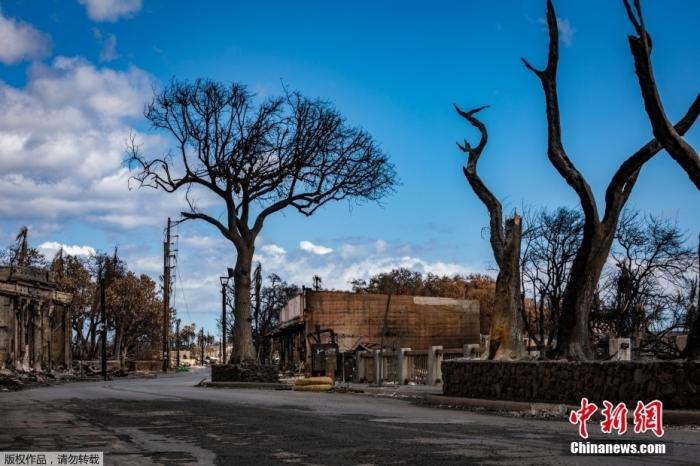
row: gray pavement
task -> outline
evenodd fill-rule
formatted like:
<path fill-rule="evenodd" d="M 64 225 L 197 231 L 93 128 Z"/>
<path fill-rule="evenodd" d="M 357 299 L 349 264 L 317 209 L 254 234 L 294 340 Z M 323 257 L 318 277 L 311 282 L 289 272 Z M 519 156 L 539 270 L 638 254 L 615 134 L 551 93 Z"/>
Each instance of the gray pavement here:
<path fill-rule="evenodd" d="M 673 464 L 700 464 L 700 430 L 667 427 L 663 440 L 673 444 L 673 457 L 574 457 L 563 452 L 569 442 L 579 440 L 576 427 L 565 421 L 507 417 L 466 410 L 444 409 L 431 405 L 412 403 L 414 396 L 403 398 L 402 394 L 424 391 L 425 387 L 402 389 L 383 388 L 382 395 L 281 391 L 269 389 L 221 389 L 194 387 L 209 375 L 207 369 L 186 373 L 161 375 L 157 378 L 78 383 L 0 394 L 0 450 L 49 451 L 104 451 L 107 465 L 148 465 L 167 464 L 218 465 L 278 464 L 363 466 L 397 464 L 418 465 L 449 464 L 546 464 L 553 465 L 596 464 Z M 627 432 L 623 440 L 657 441 L 653 435 L 631 435 Z M 611 436 L 596 433 L 591 426 L 591 439 L 612 440 Z"/>

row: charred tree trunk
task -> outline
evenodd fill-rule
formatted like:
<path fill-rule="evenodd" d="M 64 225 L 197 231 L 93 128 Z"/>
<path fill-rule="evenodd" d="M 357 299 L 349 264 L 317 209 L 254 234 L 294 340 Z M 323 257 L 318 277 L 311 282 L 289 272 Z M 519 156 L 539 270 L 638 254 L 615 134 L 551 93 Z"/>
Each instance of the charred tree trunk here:
<path fill-rule="evenodd" d="M 522 232 L 521 217 L 516 214 L 513 218 L 506 220 L 503 253 L 503 260 L 499 267 L 499 271 L 496 283 L 496 294 L 489 335 L 488 359 L 492 360 L 515 359 L 522 359 L 526 355 L 523 345 L 523 324 L 520 309 L 521 302 L 520 295 L 520 269 L 519 265 Z"/>
<path fill-rule="evenodd" d="M 458 144 L 459 149 L 468 154 L 467 164 L 463 169 L 466 178 L 475 193 L 488 209 L 490 217 L 490 241 L 499 270 L 496 285 L 496 296 L 489 334 L 488 359 L 523 359 L 526 355 L 523 343 L 523 324 L 520 308 L 520 254 L 522 230 L 521 217 L 516 214 L 513 218 L 506 221 L 504 230 L 501 203 L 485 185 L 477 174 L 477 162 L 488 140 L 488 136 L 485 125 L 472 115 L 486 107 L 478 108 L 465 113 L 455 105 L 456 111 L 481 133 L 480 141 L 477 147 L 473 147 L 465 140 L 463 145 Z"/>
<path fill-rule="evenodd" d="M 237 248 L 237 258 L 234 270 L 234 319 L 232 349 L 231 356 L 229 360 L 229 364 L 236 364 L 250 362 L 255 362 L 256 359 L 252 336 L 252 327 L 251 323 L 252 319 L 250 311 L 251 307 L 251 269 L 254 247 L 248 248 Z"/>
<path fill-rule="evenodd" d="M 562 311 L 557 337 L 557 347 L 553 352 L 554 356 L 566 357 L 576 359 L 591 359 L 593 355 L 589 341 L 589 319 L 601 273 L 610 251 L 614 237 L 617 223 L 617 215 L 614 222 L 599 223 L 592 228 L 592 232 L 584 233 L 583 240 L 572 267 L 570 278 L 562 298 Z"/>
<path fill-rule="evenodd" d="M 681 166 L 695 186 L 700 190 L 700 157 L 697 153 L 682 137 L 685 131 L 671 124 L 666 115 L 659 95 L 652 69 L 650 56 L 652 48 L 652 40 L 645 28 L 641 8 L 638 0 L 634 1 L 635 11 L 633 11 L 628 1 L 624 0 L 625 8 L 638 36 L 629 36 L 630 49 L 634 59 L 635 71 L 637 75 L 646 112 L 649 118 L 654 135 L 663 147 L 676 162 Z M 700 358 L 700 317 L 693 319 L 689 332 L 687 344 L 680 357 L 693 359 Z M 693 107 L 700 107 L 700 94 L 693 103 Z"/>
<path fill-rule="evenodd" d="M 593 355 L 589 346 L 588 323 L 591 308 L 602 269 L 610 250 L 621 212 L 631 193 L 643 165 L 661 150 L 662 146 L 655 138 L 622 163 L 606 189 L 604 217 L 600 219 L 596 202 L 589 185 L 568 157 L 563 147 L 556 79 L 558 60 L 558 29 L 556 16 L 552 2 L 547 0 L 547 21 L 549 33 L 549 48 L 547 64 L 543 70 L 536 69 L 523 59 L 526 67 L 536 74 L 542 84 L 545 96 L 548 131 L 548 157 L 553 166 L 578 195 L 585 218 L 583 239 L 573 263 L 570 278 L 563 295 L 556 347 L 549 353 L 549 357 L 562 358 L 589 359 Z M 673 129 L 683 135 L 692 125 L 700 113 L 700 97 L 695 100 L 685 115 Z"/>

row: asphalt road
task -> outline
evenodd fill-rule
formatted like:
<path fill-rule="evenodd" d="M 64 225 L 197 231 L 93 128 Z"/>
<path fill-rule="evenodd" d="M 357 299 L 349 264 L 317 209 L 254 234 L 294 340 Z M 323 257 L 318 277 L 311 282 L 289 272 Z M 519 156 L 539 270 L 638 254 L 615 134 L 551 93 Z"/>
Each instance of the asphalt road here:
<path fill-rule="evenodd" d="M 532 464 L 536 465 L 613 464 L 700 464 L 700 429 L 667 427 L 663 442 L 673 443 L 673 456 L 582 457 L 565 454 L 570 442 L 579 440 L 576 427 L 565 421 L 518 418 L 413 403 L 409 400 L 369 395 L 244 389 L 219 389 L 194 387 L 210 373 L 203 369 L 195 372 L 166 375 L 156 378 L 77 383 L 13 392 L 0 392 L 0 451 L 103 451 L 107 465 L 333 465 L 361 466 L 400 465 Z M 653 434 L 634 435 L 629 432 L 618 439 L 657 441 Z M 614 436 L 592 433 L 590 439 L 612 440 Z"/>

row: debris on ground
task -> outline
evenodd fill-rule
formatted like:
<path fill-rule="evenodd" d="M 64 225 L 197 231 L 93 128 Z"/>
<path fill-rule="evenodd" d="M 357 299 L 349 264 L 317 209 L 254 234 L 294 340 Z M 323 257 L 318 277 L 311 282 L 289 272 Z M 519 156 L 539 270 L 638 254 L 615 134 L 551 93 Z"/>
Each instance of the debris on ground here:
<path fill-rule="evenodd" d="M 349 387 L 341 386 L 337 386 L 330 390 L 331 393 L 340 393 L 344 394 L 348 393 L 361 394 L 365 394 L 364 390 L 351 388 Z"/>
<path fill-rule="evenodd" d="M 482 407 L 472 407 L 444 404 L 436 405 L 429 403 L 419 403 L 418 404 L 430 405 L 440 409 L 462 410 L 467 411 L 487 413 L 509 417 L 535 419 L 541 419 L 560 420 L 568 418 L 568 413 L 555 412 L 543 410 L 537 411 L 533 410 L 529 412 L 508 410 L 487 410 Z"/>
<path fill-rule="evenodd" d="M 0 392 L 16 391 L 23 389 L 55 385 L 71 382 L 99 381 L 103 379 L 101 370 L 96 367 L 94 363 L 82 364 L 78 361 L 74 361 L 72 370 L 67 369 L 64 365 L 60 365 L 52 371 L 37 371 L 33 369 L 17 368 L 8 363 L 0 364 Z M 139 371 L 131 372 L 122 368 L 111 367 L 107 372 L 107 379 L 110 380 L 116 377 L 125 378 L 154 378 L 158 376 L 154 373 L 147 371 Z"/>

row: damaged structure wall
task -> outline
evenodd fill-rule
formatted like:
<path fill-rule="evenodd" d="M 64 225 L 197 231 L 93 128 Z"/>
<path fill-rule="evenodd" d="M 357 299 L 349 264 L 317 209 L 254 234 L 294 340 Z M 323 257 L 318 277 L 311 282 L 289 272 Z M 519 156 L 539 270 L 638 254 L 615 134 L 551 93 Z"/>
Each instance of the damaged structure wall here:
<path fill-rule="evenodd" d="M 70 348 L 71 338 L 71 318 L 68 306 L 72 300 L 72 295 L 57 291 L 52 275 L 49 271 L 32 267 L 7 266 L 0 268 L 0 364 L 10 364 L 17 369 L 51 370 L 60 365 L 70 368 L 71 360 Z"/>
<path fill-rule="evenodd" d="M 386 312 L 386 330 L 383 339 L 385 348 L 410 348 L 421 351 L 431 346 L 442 346 L 446 348 L 461 348 L 466 344 L 476 344 L 480 343 L 479 322 L 479 301 L 473 300 L 395 295 L 391 297 L 388 313 L 386 311 L 388 295 L 327 291 L 315 291 L 306 289 L 302 295 L 290 301 L 280 313 L 280 322 L 275 335 L 279 340 L 280 365 L 283 370 L 295 369 L 302 360 L 308 365 L 310 361 L 310 344 L 315 343 L 331 343 L 331 335 L 328 329 L 333 331 L 340 352 L 353 351 L 362 348 L 380 348 Z M 316 330 L 321 330 L 319 336 L 315 335 Z"/>

